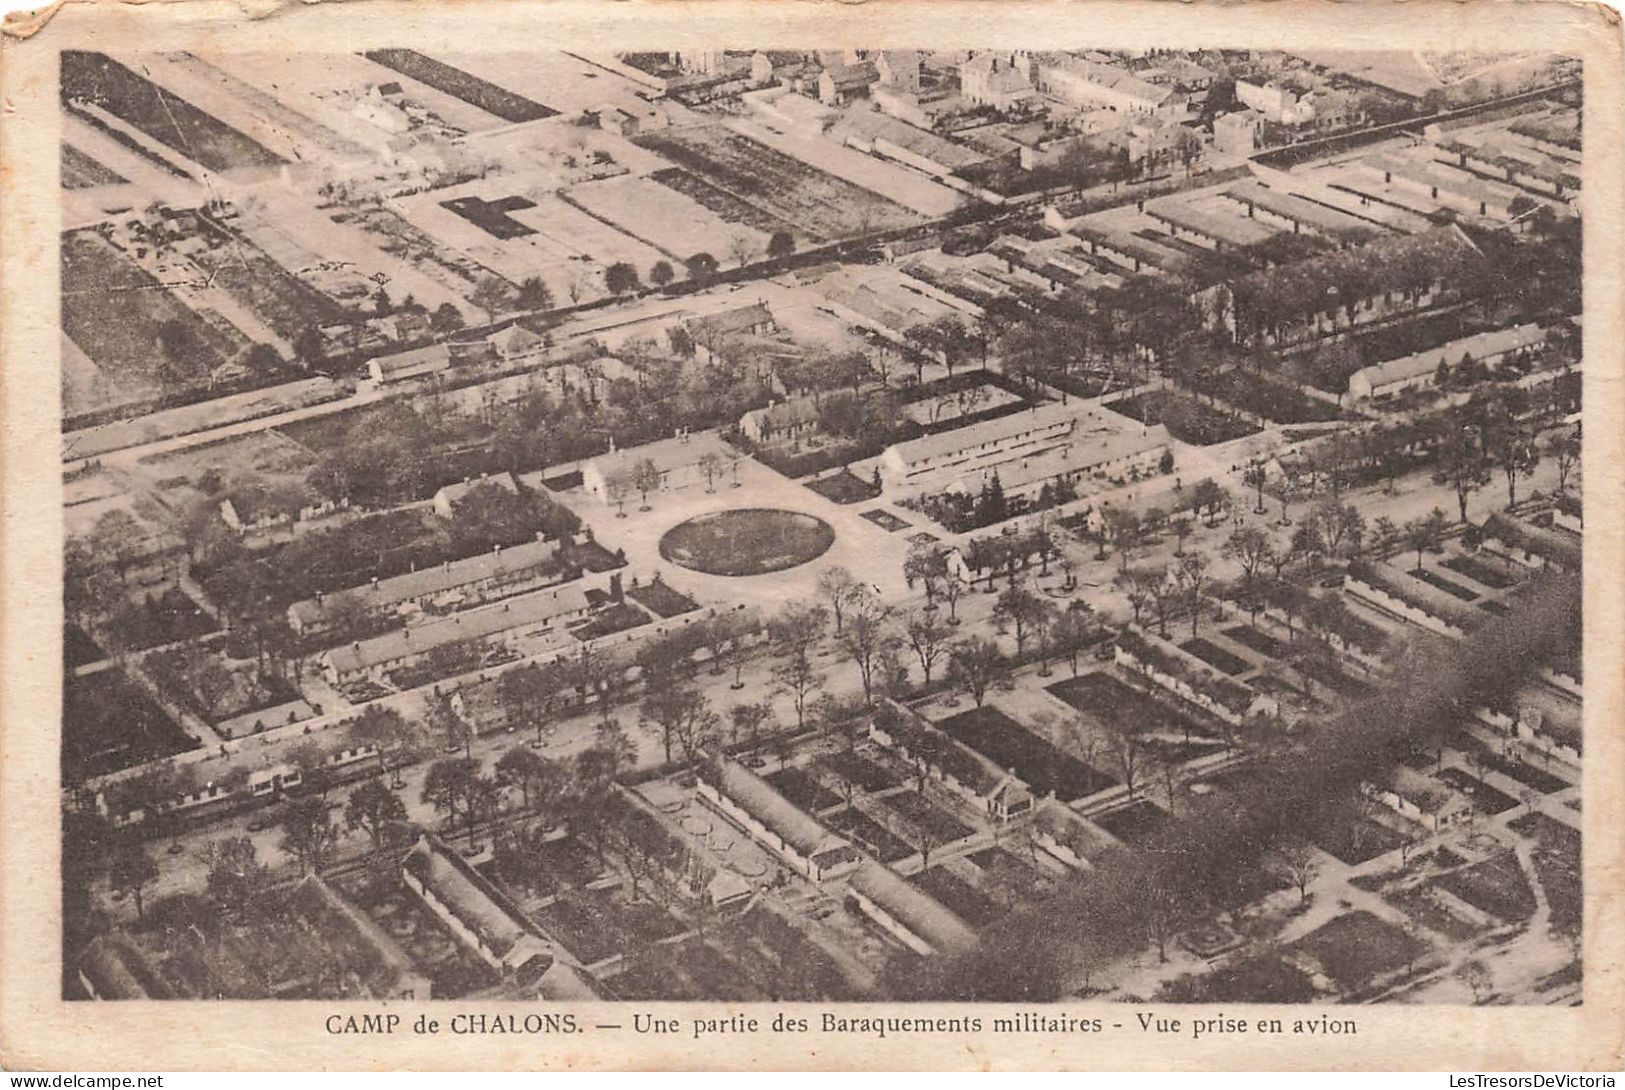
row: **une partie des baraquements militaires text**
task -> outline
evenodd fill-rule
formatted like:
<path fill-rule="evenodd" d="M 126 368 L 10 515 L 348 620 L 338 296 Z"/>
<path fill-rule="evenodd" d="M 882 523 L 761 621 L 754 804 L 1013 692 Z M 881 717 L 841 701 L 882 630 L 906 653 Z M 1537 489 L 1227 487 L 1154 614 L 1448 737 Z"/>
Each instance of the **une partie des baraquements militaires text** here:
<path fill-rule="evenodd" d="M 588 1019 L 572 1013 L 455 1010 L 443 1014 L 333 1013 L 325 1017 L 324 1028 L 329 1035 L 479 1036 L 613 1034 L 715 1040 L 760 1035 L 889 1038 L 907 1036 L 982 1034 L 1106 1034 L 1189 1039 L 1296 1036 L 1301 1037 L 1355 1036 L 1360 1032 L 1357 1019 L 1311 1011 L 1289 1017 L 1167 1014 L 1153 1010 L 1106 1016 L 1077 1014 L 1055 1009 L 1009 1010 L 994 1014 L 915 1015 L 868 1008 L 802 1010 L 709 1016 L 672 1015 L 633 1011 L 607 1019 Z"/>

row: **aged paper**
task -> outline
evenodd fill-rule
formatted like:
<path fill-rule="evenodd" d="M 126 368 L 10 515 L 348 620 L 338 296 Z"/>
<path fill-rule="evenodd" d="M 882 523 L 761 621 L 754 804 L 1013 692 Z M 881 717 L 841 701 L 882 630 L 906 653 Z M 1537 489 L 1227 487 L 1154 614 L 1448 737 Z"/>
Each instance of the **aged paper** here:
<path fill-rule="evenodd" d="M 1357 1068 L 1616 1070 L 1620 1062 L 1620 389 L 1621 70 L 1619 25 L 1605 9 L 1566 4 L 387 4 L 68 6 L 0 46 L 5 487 L 0 833 L 0 1062 L 17 1069 Z"/>

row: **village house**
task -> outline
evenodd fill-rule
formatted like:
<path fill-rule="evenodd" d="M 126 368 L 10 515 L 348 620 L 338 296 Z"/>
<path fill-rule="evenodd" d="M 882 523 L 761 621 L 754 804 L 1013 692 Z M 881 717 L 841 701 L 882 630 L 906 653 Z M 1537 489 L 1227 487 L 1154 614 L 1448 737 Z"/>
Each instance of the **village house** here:
<path fill-rule="evenodd" d="M 1383 398 L 1414 389 L 1432 388 L 1442 366 L 1451 372 L 1468 362 L 1488 368 L 1493 368 L 1520 354 L 1537 350 L 1546 343 L 1546 333 L 1538 324 L 1526 323 L 1511 328 L 1486 332 L 1448 342 L 1441 346 L 1365 367 L 1350 375 L 1347 388 L 1349 397 L 1357 399 Z"/>
<path fill-rule="evenodd" d="M 451 367 L 450 349 L 446 344 L 440 343 L 372 359 L 367 362 L 367 376 L 374 385 L 388 385 L 413 379 L 428 377 L 445 371 Z"/>
<path fill-rule="evenodd" d="M 977 935 L 966 923 L 936 900 L 879 863 L 872 862 L 855 871 L 848 884 L 849 895 L 859 909 L 900 942 L 922 956 L 962 954 L 974 947 Z"/>
<path fill-rule="evenodd" d="M 670 492 L 708 484 L 707 468 L 718 478 L 739 458 L 734 450 L 711 432 L 684 434 L 635 447 L 613 450 L 590 460 L 582 469 L 584 489 L 607 505 L 638 497 L 640 492 L 637 482 L 638 468 L 646 463 L 654 467 L 659 483 L 651 492 Z"/>
<path fill-rule="evenodd" d="M 438 490 L 433 497 L 433 509 L 438 516 L 448 520 L 453 517 L 456 507 L 471 494 L 484 489 L 496 489 L 508 494 L 516 496 L 520 494 L 520 487 L 511 472 L 504 471 L 493 475 L 482 474 L 477 478 L 466 478 L 461 482 L 445 486 Z"/>
<path fill-rule="evenodd" d="M 1047 55 L 1036 60 L 1033 81 L 1038 90 L 1050 97 L 1079 108 L 1104 107 L 1118 112 L 1175 119 L 1183 115 L 1187 100 L 1171 88 L 1151 83 L 1117 66 L 1068 55 Z"/>
<path fill-rule="evenodd" d="M 341 684 L 362 678 L 381 679 L 390 671 L 413 663 L 435 649 L 464 643 L 484 647 L 495 641 L 505 643 L 549 632 L 560 633 L 573 621 L 584 619 L 594 607 L 593 597 L 578 583 L 532 592 L 334 648 L 322 657 L 324 672 L 330 683 Z"/>
<path fill-rule="evenodd" d="M 1254 690 L 1227 677 L 1202 660 L 1186 652 L 1170 642 L 1157 639 L 1131 624 L 1121 632 L 1114 646 L 1114 662 L 1126 671 L 1145 678 L 1182 700 L 1233 726 L 1239 726 L 1254 716 L 1277 716 L 1280 702 L 1274 697 Z"/>
<path fill-rule="evenodd" d="M 1214 145 L 1217 149 L 1228 154 L 1249 157 L 1260 149 L 1263 133 L 1264 115 L 1255 110 L 1231 111 L 1216 118 L 1212 126 Z"/>
<path fill-rule="evenodd" d="M 739 424 L 741 434 L 750 441 L 758 444 L 798 439 L 817 432 L 819 424 L 818 404 L 810 397 L 798 397 L 742 414 Z"/>
<path fill-rule="evenodd" d="M 1047 451 L 964 473 L 945 485 L 941 491 L 977 496 L 996 478 L 1006 498 L 1036 498 L 1045 486 L 1070 486 L 1081 494 L 1089 492 L 1091 483 L 1149 477 L 1159 471 L 1165 455 L 1171 455 L 1171 438 L 1165 426 L 1121 426 L 1103 419 L 1103 413 L 1082 418 L 1070 441 Z"/>
<path fill-rule="evenodd" d="M 402 880 L 467 949 L 518 987 L 553 1000 L 590 1000 L 598 997 L 586 974 L 567 961 L 563 950 L 545 936 L 524 913 L 465 860 L 436 837 L 424 833 L 402 862 Z"/>
<path fill-rule="evenodd" d="M 835 68 L 826 68 L 818 80 L 818 95 L 820 102 L 827 106 L 835 107 L 842 106 L 857 98 L 867 97 L 871 86 L 880 78 L 873 63 L 865 61 Z"/>
<path fill-rule="evenodd" d="M 488 335 L 485 340 L 496 352 L 499 360 L 506 363 L 537 356 L 548 346 L 546 338 L 516 322 Z"/>
<path fill-rule="evenodd" d="M 1381 232 L 1371 222 L 1317 201 L 1285 190 L 1267 187 L 1254 180 L 1245 180 L 1224 191 L 1224 197 L 1243 206 L 1248 216 L 1266 224 L 1326 239 L 1338 245 L 1362 243 L 1379 236 Z"/>
<path fill-rule="evenodd" d="M 515 593 L 555 579 L 560 573 L 557 561 L 562 543 L 538 540 L 504 548 L 498 545 L 488 552 L 381 579 L 345 591 L 319 595 L 290 604 L 287 613 L 290 629 L 303 636 L 316 637 L 329 630 L 336 616 L 393 614 L 406 618 L 428 613 L 451 611 L 488 598 Z"/>
<path fill-rule="evenodd" d="M 1438 831 L 1469 821 L 1476 812 L 1471 802 L 1454 792 L 1401 764 L 1386 782 L 1380 784 L 1366 783 L 1361 785 L 1362 793 L 1386 806 L 1401 816 L 1432 831 Z"/>
<path fill-rule="evenodd" d="M 757 303 L 689 319 L 681 325 L 694 347 L 696 360 L 701 363 L 710 363 L 730 339 L 741 337 L 766 337 L 778 331 L 778 325 L 766 303 Z"/>
<path fill-rule="evenodd" d="M 734 760 L 720 754 L 699 766 L 698 794 L 704 802 L 749 833 L 795 871 L 815 883 L 850 872 L 863 858 L 847 841 L 827 829 L 780 794 L 767 781 Z"/>
<path fill-rule="evenodd" d="M 924 67 L 924 56 L 916 50 L 882 50 L 875 59 L 874 64 L 878 81 L 886 86 L 912 92 L 920 91 Z"/>
<path fill-rule="evenodd" d="M 1461 638 L 1465 632 L 1489 616 L 1426 582 L 1404 575 L 1390 565 L 1360 562 L 1352 565 L 1344 581 L 1344 589 L 1351 598 L 1383 613 L 1446 637 Z"/>
<path fill-rule="evenodd" d="M 977 54 L 961 65 L 959 71 L 962 95 L 971 104 L 1004 111 L 1031 99 L 1035 95 L 1026 62 L 1015 55 L 991 52 Z"/>

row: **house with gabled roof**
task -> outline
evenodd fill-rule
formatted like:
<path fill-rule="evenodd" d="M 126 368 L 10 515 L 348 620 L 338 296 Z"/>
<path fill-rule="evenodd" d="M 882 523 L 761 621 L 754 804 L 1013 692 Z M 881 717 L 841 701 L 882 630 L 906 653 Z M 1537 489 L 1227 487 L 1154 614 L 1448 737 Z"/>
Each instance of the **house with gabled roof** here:
<path fill-rule="evenodd" d="M 731 758 L 720 754 L 698 766 L 698 793 L 702 801 L 745 830 L 798 873 L 817 883 L 849 872 L 860 864 L 862 857 L 848 841 L 828 829 L 783 796 L 764 779 Z"/>
<path fill-rule="evenodd" d="M 439 838 L 425 832 L 402 861 L 402 880 L 474 955 L 520 987 L 553 999 L 594 999 L 598 996 L 587 975 L 520 908 Z"/>

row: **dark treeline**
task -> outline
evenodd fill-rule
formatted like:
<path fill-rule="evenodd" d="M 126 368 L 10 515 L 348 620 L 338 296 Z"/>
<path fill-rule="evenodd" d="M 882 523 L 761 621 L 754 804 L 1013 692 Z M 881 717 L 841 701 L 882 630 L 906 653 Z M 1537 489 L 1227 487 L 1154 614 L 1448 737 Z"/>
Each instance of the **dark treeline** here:
<path fill-rule="evenodd" d="M 1431 645 L 1410 656 L 1402 675 L 1385 691 L 1318 726 L 1303 743 L 1260 765 L 1255 781 L 1227 795 L 1193 799 L 1153 837 L 1131 851 L 1117 851 L 1045 899 L 1025 905 L 983 930 L 978 948 L 966 955 L 898 966 L 886 984 L 898 998 L 968 1001 L 1055 1001 L 1083 985 L 1092 969 L 1140 948 L 1162 942 L 1212 911 L 1209 901 L 1247 871 L 1264 867 L 1273 847 L 1347 819 L 1361 782 L 1381 780 L 1412 748 L 1430 749 L 1468 708 L 1513 689 L 1552 654 L 1571 644 L 1580 626 L 1581 587 L 1578 577 L 1550 577 L 1531 590 L 1513 613 L 1485 624 L 1460 643 Z"/>

